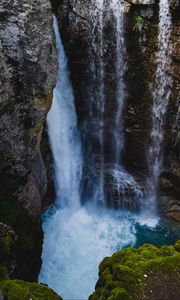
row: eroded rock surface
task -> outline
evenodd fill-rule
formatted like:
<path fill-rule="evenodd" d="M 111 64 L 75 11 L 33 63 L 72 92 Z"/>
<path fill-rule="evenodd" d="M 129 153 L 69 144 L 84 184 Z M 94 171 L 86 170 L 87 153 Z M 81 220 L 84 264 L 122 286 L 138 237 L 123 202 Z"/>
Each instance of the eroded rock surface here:
<path fill-rule="evenodd" d="M 0 11 L 1 20 L 0 29 L 1 40 L 0 49 L 0 96 L 0 178 L 1 176 L 0 191 L 1 197 L 14 197 L 22 202 L 23 206 L 27 209 L 29 215 L 33 218 L 37 218 L 41 210 L 41 200 L 46 191 L 47 180 L 46 172 L 40 151 L 40 144 L 43 125 L 47 113 L 51 106 L 52 94 L 56 76 L 56 58 L 54 38 L 52 24 L 51 8 L 49 0 L 43 1 L 12 0 L 12 1 L 2 0 Z"/>
<path fill-rule="evenodd" d="M 46 116 L 51 106 L 53 88 L 55 87 L 57 63 L 50 1 L 30 0 L 2 0 L 0 10 L 0 34 L 1 38 L 0 45 L 0 220 L 4 223 L 10 225 L 15 232 L 17 239 L 13 254 L 15 258 L 15 266 L 12 270 L 12 275 L 19 279 L 36 280 L 39 272 L 42 241 L 42 229 L 40 225 L 40 215 L 42 211 L 42 201 L 47 189 L 47 174 L 41 153 L 40 146 L 43 127 Z M 7 245 L 3 244 L 8 248 L 10 243 L 7 236 Z"/>

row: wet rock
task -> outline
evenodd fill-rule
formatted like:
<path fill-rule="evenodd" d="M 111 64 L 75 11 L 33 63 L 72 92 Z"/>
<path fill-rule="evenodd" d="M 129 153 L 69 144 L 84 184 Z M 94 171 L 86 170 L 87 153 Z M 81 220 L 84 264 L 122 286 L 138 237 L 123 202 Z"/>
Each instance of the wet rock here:
<path fill-rule="evenodd" d="M 146 183 L 147 175 L 147 150 L 150 143 L 152 96 L 152 92 L 154 85 L 156 66 L 157 38 L 158 30 L 158 1 L 126 1 L 125 33 L 127 70 L 125 76 L 125 81 L 127 89 L 126 103 L 123 115 L 125 144 L 122 161 L 126 170 L 133 175 L 135 179 L 141 177 L 141 184 L 142 188 Z M 93 45 L 92 36 L 97 33 L 93 31 L 92 17 L 90 13 L 90 9 L 91 1 L 63 1 L 58 7 L 59 22 L 61 29 L 63 39 L 70 64 L 73 86 L 75 91 L 77 112 L 82 135 L 87 145 L 92 147 L 91 151 L 97 155 L 100 144 L 98 134 L 103 128 L 98 120 L 98 116 L 93 112 L 93 120 L 86 122 L 90 109 L 91 94 L 90 85 L 92 81 L 90 66 L 92 65 L 93 56 L 97 49 Z M 172 30 L 172 38 L 173 56 L 172 73 L 174 81 L 173 89 L 168 110 L 165 132 L 164 147 L 165 152 L 164 161 L 164 171 L 161 177 L 166 178 L 165 172 L 172 175 L 169 183 L 165 180 L 161 179 L 160 190 L 159 207 L 160 213 L 167 216 L 173 200 L 177 206 L 180 200 L 177 196 L 180 164 L 180 141 L 179 136 L 180 128 L 178 102 L 180 98 L 179 79 L 179 56 L 178 51 L 180 47 L 179 42 L 179 1 L 171 1 L 173 23 Z M 104 28 L 105 66 L 106 74 L 105 91 L 108 101 L 106 101 L 106 124 L 104 129 L 106 133 L 104 157 L 106 163 L 111 163 L 109 152 L 112 146 L 109 142 L 113 133 L 113 112 L 116 108 L 113 101 L 115 97 L 114 66 L 116 56 L 114 50 L 116 46 L 113 41 L 114 35 L 111 24 L 112 21 L 105 14 L 104 19 Z M 84 161 L 91 165 L 91 160 L 88 154 Z M 109 191 L 111 188 L 111 180 L 109 180 Z"/>

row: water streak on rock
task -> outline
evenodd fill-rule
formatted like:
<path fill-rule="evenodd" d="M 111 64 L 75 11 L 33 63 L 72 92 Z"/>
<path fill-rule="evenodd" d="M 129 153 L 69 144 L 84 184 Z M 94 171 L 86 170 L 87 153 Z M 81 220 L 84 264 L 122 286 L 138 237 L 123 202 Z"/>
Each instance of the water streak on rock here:
<path fill-rule="evenodd" d="M 161 0 L 159 3 L 159 24 L 158 41 L 157 64 L 156 74 L 155 81 L 155 87 L 153 93 L 152 120 L 151 143 L 148 153 L 148 161 L 149 177 L 147 182 L 147 186 L 148 192 L 147 199 L 144 205 L 143 210 L 149 214 L 157 214 L 158 179 L 163 169 L 163 145 L 165 125 L 166 114 L 169 101 L 171 94 L 172 81 L 171 70 L 171 22 L 170 5 L 168 0 Z"/>

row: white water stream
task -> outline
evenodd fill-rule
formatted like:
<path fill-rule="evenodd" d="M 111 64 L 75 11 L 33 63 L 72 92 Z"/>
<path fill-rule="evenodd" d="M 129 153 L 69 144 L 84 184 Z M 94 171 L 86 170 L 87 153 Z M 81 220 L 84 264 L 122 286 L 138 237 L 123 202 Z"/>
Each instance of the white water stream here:
<path fill-rule="evenodd" d="M 125 50 L 124 27 L 124 17 L 125 9 L 124 5 L 125 5 L 123 0 L 119 1 L 120 0 L 111 0 L 111 7 L 113 14 L 115 18 L 116 26 L 116 97 L 117 107 L 115 117 L 114 139 L 113 140 L 113 154 L 115 158 L 115 163 L 118 164 L 122 163 L 121 158 L 122 153 L 124 146 L 124 136 L 123 131 L 122 114 L 125 102 L 126 95 L 125 88 L 124 77 L 126 69 L 125 57 L 124 57 L 126 49 Z"/>
<path fill-rule="evenodd" d="M 171 68 L 171 27 L 172 23 L 170 11 L 170 5 L 169 0 L 160 0 L 159 5 L 159 17 L 158 40 L 157 65 L 155 80 L 155 86 L 153 92 L 152 120 L 151 140 L 151 144 L 148 153 L 147 152 L 148 162 L 149 176 L 147 184 L 147 192 L 148 194 L 147 199 L 144 203 L 143 211 L 145 215 L 157 215 L 158 189 L 159 181 L 159 177 L 163 169 L 163 145 L 166 115 L 167 109 L 171 94 L 172 83 Z"/>

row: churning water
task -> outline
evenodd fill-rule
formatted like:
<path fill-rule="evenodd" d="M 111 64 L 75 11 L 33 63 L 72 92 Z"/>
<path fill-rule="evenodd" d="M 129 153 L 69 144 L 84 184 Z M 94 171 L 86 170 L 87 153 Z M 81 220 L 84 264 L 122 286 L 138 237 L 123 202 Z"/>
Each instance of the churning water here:
<path fill-rule="evenodd" d="M 47 284 L 63 297 L 63 299 L 81 299 L 85 300 L 93 292 L 98 276 L 98 266 L 104 257 L 109 256 L 116 251 L 126 246 L 134 246 L 136 241 L 134 223 L 133 219 L 130 215 L 118 212 L 110 211 L 94 211 L 91 207 L 82 208 L 72 212 L 69 208 L 54 211 L 49 211 L 44 218 L 43 228 L 45 236 L 42 258 L 43 262 L 39 281 Z"/>

